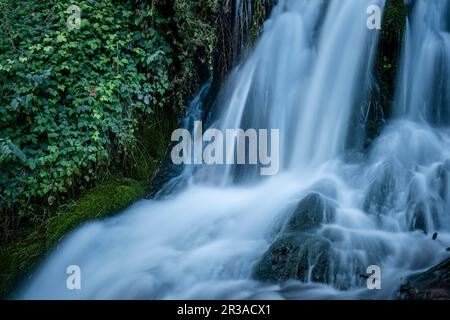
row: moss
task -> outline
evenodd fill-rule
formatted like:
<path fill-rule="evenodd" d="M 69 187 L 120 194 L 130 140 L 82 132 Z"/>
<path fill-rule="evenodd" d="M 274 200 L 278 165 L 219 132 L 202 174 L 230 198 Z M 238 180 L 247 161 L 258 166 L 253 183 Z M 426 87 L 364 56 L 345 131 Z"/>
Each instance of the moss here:
<path fill-rule="evenodd" d="M 381 35 L 380 46 L 377 68 L 378 76 L 380 81 L 382 96 L 382 106 L 385 115 L 389 116 L 391 113 L 393 100 L 395 92 L 395 86 L 396 76 L 399 66 L 404 32 L 406 20 L 407 10 L 403 0 L 391 0 L 387 2 L 387 7 L 383 19 L 383 27 Z"/>
<path fill-rule="evenodd" d="M 375 68 L 375 74 L 377 81 L 377 85 L 373 85 L 370 103 L 371 107 L 366 125 L 366 132 L 370 142 L 381 132 L 386 119 L 390 118 L 394 101 L 396 77 L 399 68 L 406 20 L 409 8 L 405 5 L 403 0 L 388 0 L 384 11 L 382 28 L 380 36 L 378 53 Z"/>
<path fill-rule="evenodd" d="M 87 193 L 83 198 L 71 205 L 55 216 L 51 218 L 46 222 L 47 248 L 51 248 L 57 241 L 81 223 L 89 220 L 102 218 L 125 208 L 131 203 L 137 199 L 144 196 L 146 192 L 144 185 L 139 182 L 131 180 L 123 181 L 111 180 L 96 187 Z"/>
<path fill-rule="evenodd" d="M 6 296 L 10 291 L 13 285 L 17 283 L 21 278 L 31 270 L 36 263 L 68 233 L 83 223 L 90 220 L 103 218 L 121 210 L 125 208 L 138 199 L 142 198 L 147 192 L 146 184 L 138 181 L 127 179 L 123 180 L 111 179 L 93 188 L 80 199 L 72 204 L 64 207 L 54 216 L 43 223 L 35 230 L 23 240 L 0 251 L 0 296 Z"/>
<path fill-rule="evenodd" d="M 64 207 L 56 208 L 64 199 L 38 216 L 39 219 L 30 224 L 17 226 L 12 230 L 13 236 L 5 241 L 0 250 L 0 297 L 8 294 L 13 286 L 29 272 L 62 237 L 84 222 L 105 217 L 123 209 L 136 200 L 150 193 L 153 185 L 157 188 L 158 184 L 150 183 L 152 177 L 161 165 L 170 141 L 170 135 L 177 125 L 178 117 L 197 88 L 210 77 L 213 51 L 218 38 L 216 22 L 220 7 L 219 1 L 213 0 L 204 1 L 200 4 L 194 1 L 186 0 L 167 1 L 159 0 L 152 2 L 152 12 L 147 13 L 149 25 L 141 26 L 156 31 L 167 40 L 173 50 L 168 58 L 173 86 L 164 96 L 159 105 L 155 105 L 151 114 L 145 114 L 139 121 L 140 128 L 136 132 L 136 139 L 134 143 L 118 150 L 119 155 L 110 161 L 107 167 L 99 168 L 98 178 L 101 182 L 103 174 L 125 177 L 133 179 L 109 180 L 96 186 L 79 199 Z M 81 188 L 74 188 L 75 194 L 70 196 L 77 197 L 85 190 Z M 146 1 L 135 0 L 137 5 Z M 51 218 L 45 218 L 49 211 Z"/>
<path fill-rule="evenodd" d="M 150 119 L 146 122 L 139 135 L 139 138 L 134 146 L 131 147 L 128 157 L 128 164 L 129 170 L 125 170 L 126 176 L 137 180 L 150 181 L 153 175 L 162 164 L 166 152 L 168 147 L 173 130 L 176 129 L 178 118 L 176 114 L 169 115 L 161 114 Z M 121 173 L 125 173 L 123 169 Z"/>

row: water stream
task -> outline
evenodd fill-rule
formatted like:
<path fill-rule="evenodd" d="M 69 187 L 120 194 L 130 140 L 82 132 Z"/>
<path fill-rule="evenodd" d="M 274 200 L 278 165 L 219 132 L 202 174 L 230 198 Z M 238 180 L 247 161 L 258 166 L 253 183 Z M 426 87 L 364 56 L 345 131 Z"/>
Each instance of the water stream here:
<path fill-rule="evenodd" d="M 279 175 L 261 178 L 254 166 L 201 166 L 186 168 L 180 189 L 161 199 L 140 201 L 116 217 L 84 225 L 63 240 L 17 293 L 17 298 L 96 299 L 262 299 L 270 298 L 293 299 L 394 299 L 402 280 L 411 273 L 426 269 L 448 257 L 445 248 L 450 245 L 450 132 L 448 127 L 450 108 L 450 4 L 445 0 L 417 0 L 408 21 L 395 107 L 395 116 L 366 153 L 359 146 L 365 138 L 360 121 L 360 106 L 368 94 L 379 32 L 366 28 L 367 6 L 377 4 L 383 9 L 384 0 L 280 0 L 266 24 L 262 36 L 247 59 L 234 70 L 224 88 L 217 116 L 208 125 L 224 130 L 228 128 L 280 128 L 281 164 Z M 314 231 L 313 242 L 327 243 L 327 280 L 322 283 L 314 282 L 313 274 L 318 262 L 313 259 L 309 262 L 309 276 L 305 279 L 271 283 L 254 280 L 254 267 L 278 236 L 300 201 L 314 191 L 335 207 L 335 216 Z M 382 273 L 382 290 L 368 290 L 362 275 L 371 264 L 380 266 Z M 66 267 L 77 264 L 82 269 L 82 290 L 66 290 Z M 431 240 L 434 232 L 439 232 L 438 240 Z"/>

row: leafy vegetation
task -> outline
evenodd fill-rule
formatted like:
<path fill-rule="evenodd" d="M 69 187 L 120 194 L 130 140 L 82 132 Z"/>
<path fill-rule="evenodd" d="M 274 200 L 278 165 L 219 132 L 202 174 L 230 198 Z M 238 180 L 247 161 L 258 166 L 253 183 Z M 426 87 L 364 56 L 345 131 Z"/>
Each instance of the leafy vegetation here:
<path fill-rule="evenodd" d="M 67 233 L 85 221 L 97 219 L 121 210 L 151 191 L 151 177 L 160 165 L 169 142 L 171 133 L 188 100 L 202 82 L 209 79 L 217 35 L 215 22 L 220 1 L 162 0 L 106 0 L 98 1 L 80 0 L 75 3 L 80 10 L 80 26 L 73 28 L 67 25 L 78 22 L 70 17 L 75 11 L 67 9 L 74 2 L 54 0 L 0 0 L 0 226 L 2 230 L 0 242 L 0 297 L 8 294 L 14 281 L 19 279 Z"/>
<path fill-rule="evenodd" d="M 68 4 L 63 1 L 4 1 L 1 6 L 7 35 L 1 37 L 0 98 L 1 152 L 0 156 L 2 195 L 2 206 L 14 206 L 20 216 L 33 211 L 34 200 L 45 198 L 50 206 L 58 199 L 63 199 L 81 184 L 96 180 L 100 166 L 110 164 L 115 156 L 126 153 L 132 144 L 140 119 L 164 104 L 164 95 L 169 88 L 170 46 L 153 28 L 146 28 L 145 32 L 140 31 L 143 21 L 152 11 L 138 15 L 123 4 L 106 1 L 96 2 L 78 1 L 82 16 L 80 29 L 69 30 L 66 25 Z"/>
<path fill-rule="evenodd" d="M 156 168 L 167 144 L 168 132 L 189 96 L 201 82 L 208 78 L 215 37 L 213 18 L 218 2 L 214 0 L 206 0 L 201 3 L 184 0 L 166 1 L 94 1 L 82 0 L 75 2 L 81 13 L 80 28 L 68 28 L 72 11 L 67 9 L 73 2 L 53 0 L 37 1 L 24 0 L 20 1 L 0 0 L 0 9 L 2 22 L 0 31 L 0 204 L 2 229 L 6 230 L 2 242 L 22 224 L 37 225 L 61 204 L 80 195 L 100 181 L 110 172 L 147 179 Z M 145 141 L 155 142 L 157 146 L 143 145 Z"/>
<path fill-rule="evenodd" d="M 72 13 L 68 8 L 73 2 L 65 0 L 0 0 L 0 227 L 2 231 L 0 255 L 0 296 L 8 294 L 13 283 L 22 277 L 66 234 L 85 221 L 102 218 L 121 210 L 150 191 L 149 181 L 163 158 L 173 127 L 187 100 L 210 75 L 214 64 L 216 74 L 227 73 L 233 64 L 230 53 L 231 30 L 235 21 L 232 0 L 77 0 L 76 4 L 81 12 L 80 27 L 71 29 L 66 25 Z M 377 107 L 388 114 L 392 100 L 395 75 L 403 32 L 406 9 L 402 0 L 389 0 L 385 14 L 376 73 L 381 88 L 374 88 Z M 251 41 L 255 41 L 275 0 L 252 0 L 253 16 L 249 31 Z M 380 127 L 376 114 L 372 120 L 374 135 Z M 230 11 L 223 15 L 221 4 Z M 224 77 L 218 76 L 215 81 L 221 82 Z"/>

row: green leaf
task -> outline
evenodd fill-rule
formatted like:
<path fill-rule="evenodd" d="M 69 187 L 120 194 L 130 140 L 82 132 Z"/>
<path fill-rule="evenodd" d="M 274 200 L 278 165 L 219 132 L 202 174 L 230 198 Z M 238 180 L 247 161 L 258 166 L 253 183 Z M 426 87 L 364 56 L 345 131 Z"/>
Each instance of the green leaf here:
<path fill-rule="evenodd" d="M 6 140 L 6 144 L 10 152 L 11 153 L 18 157 L 21 161 L 26 161 L 27 159 L 27 158 L 23 151 L 15 144 L 10 140 L 8 140 L 10 139 Z"/>

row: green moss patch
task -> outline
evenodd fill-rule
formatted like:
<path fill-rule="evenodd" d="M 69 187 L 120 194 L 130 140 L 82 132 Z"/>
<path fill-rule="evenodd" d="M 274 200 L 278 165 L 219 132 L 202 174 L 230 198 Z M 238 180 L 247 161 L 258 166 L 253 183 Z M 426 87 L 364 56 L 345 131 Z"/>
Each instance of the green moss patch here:
<path fill-rule="evenodd" d="M 43 223 L 24 239 L 8 247 L 0 249 L 0 296 L 7 296 L 10 292 L 13 286 L 39 262 L 51 248 L 67 234 L 83 223 L 90 220 L 104 218 L 127 207 L 133 202 L 143 197 L 147 191 L 145 184 L 137 181 L 128 179 L 122 180 L 111 179 L 106 182 L 95 187 L 88 192 L 79 200 L 59 210 L 56 215 L 52 217 Z"/>

